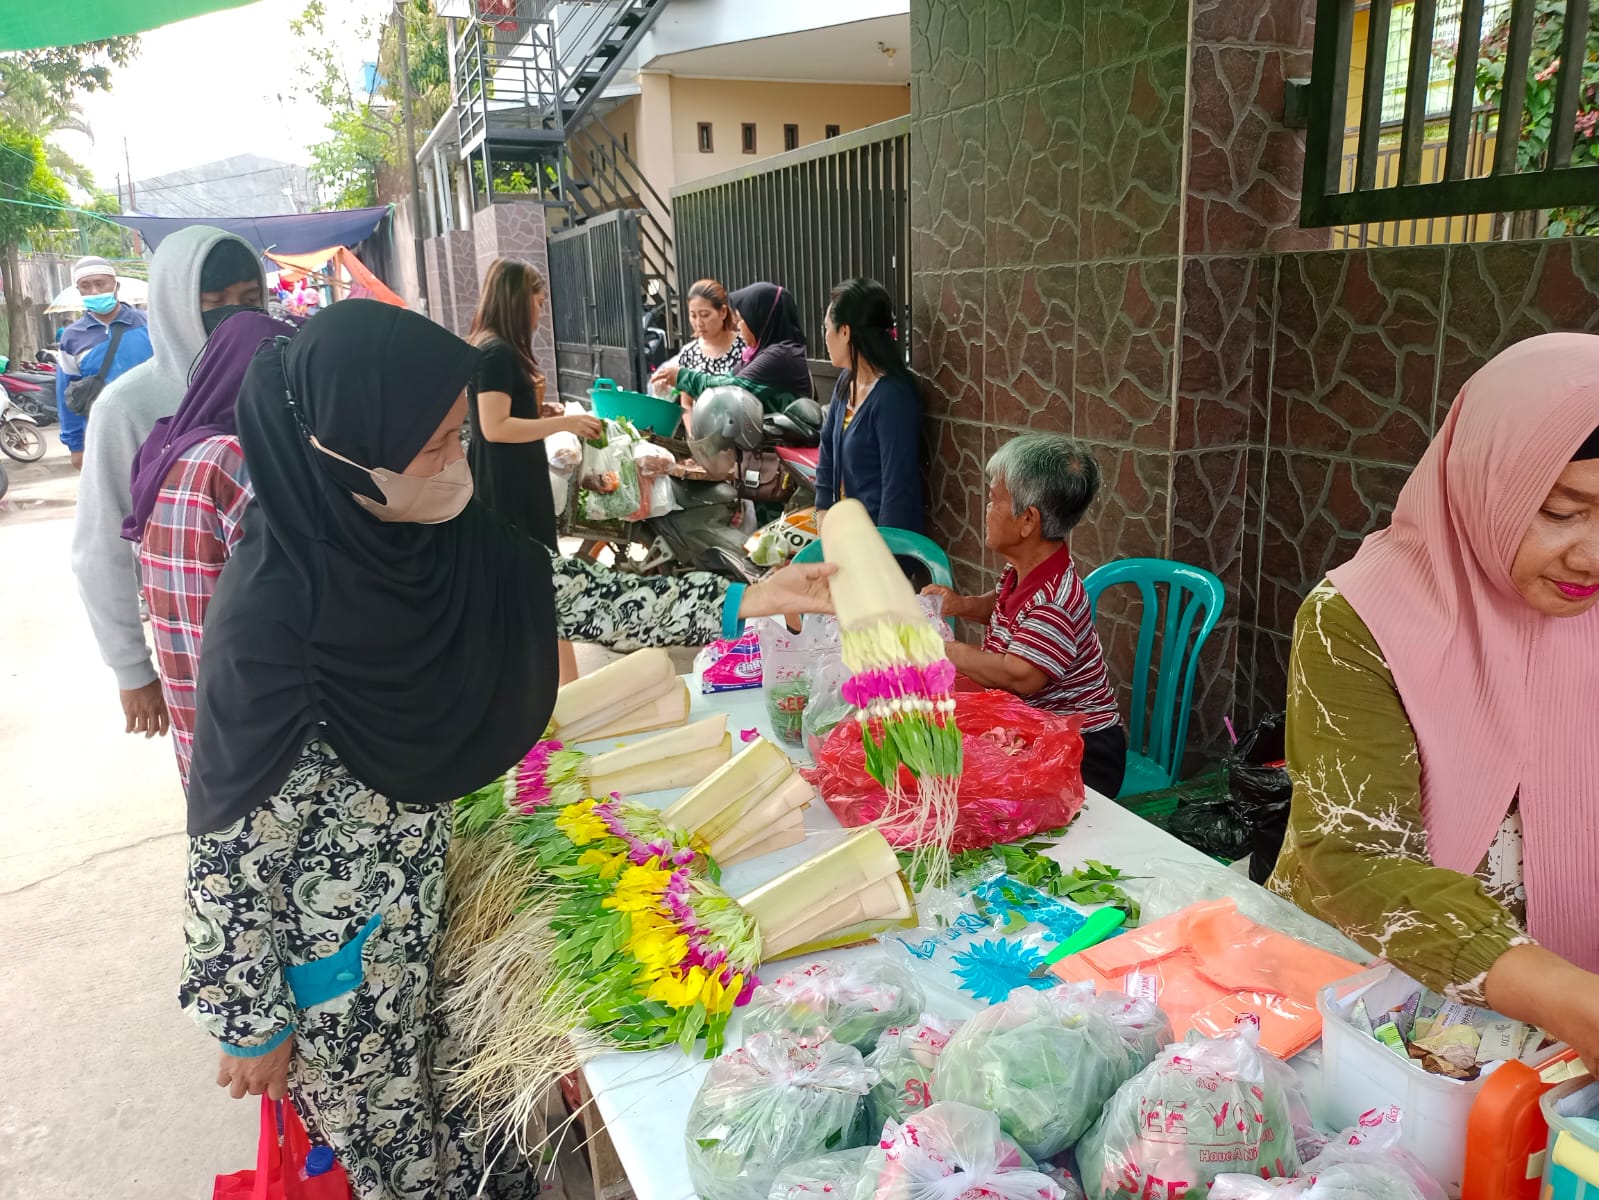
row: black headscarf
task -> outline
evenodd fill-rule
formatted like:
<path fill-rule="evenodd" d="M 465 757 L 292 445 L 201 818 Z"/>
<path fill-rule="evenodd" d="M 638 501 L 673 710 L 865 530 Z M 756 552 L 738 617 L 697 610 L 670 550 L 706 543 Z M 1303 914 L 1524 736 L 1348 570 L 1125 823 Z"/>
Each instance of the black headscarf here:
<path fill-rule="evenodd" d="M 728 301 L 756 338 L 755 354 L 751 361 L 734 370 L 735 375 L 799 397 L 811 397 L 813 393 L 807 358 L 806 338 L 792 293 L 778 285 L 763 282 L 750 285 L 731 294 Z"/>
<path fill-rule="evenodd" d="M 369 477 L 314 450 L 307 437 L 364 466 L 402 471 L 431 437 L 473 374 L 478 352 L 424 317 L 375 301 L 347 299 L 312 319 L 292 342 L 281 339 L 256 355 L 241 390 L 236 419 L 255 494 L 242 539 L 222 574 L 206 617 L 188 810 L 190 835 L 216 831 L 252 811 L 277 791 L 316 726 L 357 780 L 393 800 L 414 805 L 441 805 L 484 785 L 509 768 L 541 734 L 552 711 L 558 675 L 551 566 L 547 550 L 509 531 L 475 501 L 453 521 L 435 525 L 383 523 L 354 503 L 352 488 L 382 500 Z"/>

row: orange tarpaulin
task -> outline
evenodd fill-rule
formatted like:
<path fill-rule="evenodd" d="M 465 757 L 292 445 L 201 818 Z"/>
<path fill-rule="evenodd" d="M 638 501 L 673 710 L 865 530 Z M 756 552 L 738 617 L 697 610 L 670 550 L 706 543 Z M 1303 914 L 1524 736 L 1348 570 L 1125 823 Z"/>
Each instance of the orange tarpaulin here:
<path fill-rule="evenodd" d="M 303 276 L 322 276 L 325 268 L 331 265 L 331 282 L 336 289 L 345 286 L 349 288 L 348 298 L 365 298 L 374 299 L 400 307 L 406 307 L 405 301 L 384 284 L 349 248 L 340 246 L 304 254 L 292 255 L 267 252 L 267 257 L 286 269 L 285 273 L 291 279 Z M 340 268 L 351 277 L 347 285 L 337 275 Z"/>

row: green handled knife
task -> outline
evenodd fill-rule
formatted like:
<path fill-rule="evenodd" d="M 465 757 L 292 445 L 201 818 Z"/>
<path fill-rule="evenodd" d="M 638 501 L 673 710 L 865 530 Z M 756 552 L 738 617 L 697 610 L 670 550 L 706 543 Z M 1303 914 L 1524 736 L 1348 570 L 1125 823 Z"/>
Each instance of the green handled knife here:
<path fill-rule="evenodd" d="M 1050 967 L 1065 958 L 1103 942 L 1124 924 L 1127 915 L 1124 909 L 1116 907 L 1104 907 L 1090 914 L 1078 930 L 1060 943 L 1046 956 L 1042 964 L 1030 973 L 1032 978 L 1043 978 L 1050 974 Z"/>

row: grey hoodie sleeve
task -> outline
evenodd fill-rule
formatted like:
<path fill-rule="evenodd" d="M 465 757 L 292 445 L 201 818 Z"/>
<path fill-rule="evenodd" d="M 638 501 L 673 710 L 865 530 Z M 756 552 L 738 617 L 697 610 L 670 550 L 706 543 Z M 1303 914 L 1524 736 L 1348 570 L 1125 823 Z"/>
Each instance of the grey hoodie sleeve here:
<path fill-rule="evenodd" d="M 84 466 L 80 482 L 71 560 L 90 625 L 103 660 L 114 671 L 120 690 L 138 689 L 158 680 L 139 615 L 139 587 L 136 546 L 121 538 L 121 528 L 131 509 L 130 480 L 132 462 L 143 439 L 125 405 L 102 403 L 95 406 L 86 434 Z"/>

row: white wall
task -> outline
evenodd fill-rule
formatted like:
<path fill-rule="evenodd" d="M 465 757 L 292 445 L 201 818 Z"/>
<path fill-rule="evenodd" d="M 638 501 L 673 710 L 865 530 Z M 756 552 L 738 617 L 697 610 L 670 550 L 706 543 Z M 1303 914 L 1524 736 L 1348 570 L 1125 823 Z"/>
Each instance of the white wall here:
<path fill-rule="evenodd" d="M 790 3 L 785 0 L 671 0 L 641 44 L 639 62 L 647 64 L 658 56 L 866 20 L 879 17 L 908 15 L 910 0 L 806 0 L 802 3 Z"/>

